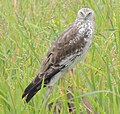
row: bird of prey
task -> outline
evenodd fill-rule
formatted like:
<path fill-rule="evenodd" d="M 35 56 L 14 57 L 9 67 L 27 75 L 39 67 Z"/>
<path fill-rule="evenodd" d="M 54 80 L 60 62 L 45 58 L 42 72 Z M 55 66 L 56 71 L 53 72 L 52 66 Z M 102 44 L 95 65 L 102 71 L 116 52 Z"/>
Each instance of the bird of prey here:
<path fill-rule="evenodd" d="M 26 97 L 26 102 L 29 102 L 34 95 L 41 89 L 42 83 L 43 85 L 43 87 L 49 86 L 53 86 L 56 82 L 56 81 L 60 79 L 64 72 L 72 68 L 78 62 L 79 62 L 87 51 L 91 44 L 94 31 L 95 24 L 94 19 L 95 15 L 93 10 L 89 8 L 83 8 L 79 10 L 77 16 L 75 20 L 69 27 L 69 28 L 64 31 L 58 38 L 54 43 L 54 44 L 50 49 L 47 54 L 45 58 L 43 59 L 40 72 L 34 79 L 27 87 L 24 91 L 22 98 Z"/>

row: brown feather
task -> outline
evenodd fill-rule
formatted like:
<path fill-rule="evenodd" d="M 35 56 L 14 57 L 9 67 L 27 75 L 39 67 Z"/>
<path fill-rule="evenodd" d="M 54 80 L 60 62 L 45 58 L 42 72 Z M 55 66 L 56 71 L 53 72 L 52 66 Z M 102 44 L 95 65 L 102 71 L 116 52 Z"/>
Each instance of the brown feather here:
<path fill-rule="evenodd" d="M 26 102 L 29 102 L 32 97 L 40 90 L 43 79 L 44 79 L 44 87 L 51 82 L 51 80 L 61 72 L 62 72 L 70 67 L 72 64 L 74 62 L 80 58 L 82 57 L 83 53 L 85 53 L 89 47 L 91 43 L 90 43 L 92 39 L 91 39 L 93 34 L 94 24 L 94 23 L 91 16 L 90 19 L 91 19 L 91 23 L 90 21 L 86 22 L 85 21 L 88 18 L 82 17 L 81 19 L 80 15 L 81 17 L 80 13 L 84 13 L 80 10 L 79 10 L 77 19 L 75 21 L 71 26 L 62 33 L 54 43 L 53 46 L 48 52 L 45 58 L 42 63 L 40 72 L 35 78 L 28 86 L 25 90 L 22 97 L 23 99 L 26 95 Z M 85 12 L 86 16 L 90 17 L 89 13 L 90 11 L 91 13 L 94 11 L 90 10 L 92 9 L 86 8 L 81 9 Z M 86 19 L 84 20 L 82 19 Z M 89 39 L 89 43 L 88 41 Z"/>

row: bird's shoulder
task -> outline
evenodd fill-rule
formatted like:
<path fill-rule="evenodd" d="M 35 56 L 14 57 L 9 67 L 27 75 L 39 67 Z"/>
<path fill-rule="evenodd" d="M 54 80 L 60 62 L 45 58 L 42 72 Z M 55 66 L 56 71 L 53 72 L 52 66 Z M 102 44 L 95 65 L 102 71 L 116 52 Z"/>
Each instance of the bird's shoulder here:
<path fill-rule="evenodd" d="M 55 66 L 59 66 L 62 61 L 64 61 L 68 60 L 69 57 L 73 57 L 75 55 L 84 47 L 86 43 L 84 39 L 84 37 L 87 37 L 85 36 L 80 36 L 79 33 L 79 29 L 77 25 L 76 24 L 72 24 L 71 26 L 62 33 L 54 43 L 53 45 L 48 52 L 46 56 L 43 60 L 42 65 L 42 72 L 44 72 L 52 66 L 52 67 Z"/>

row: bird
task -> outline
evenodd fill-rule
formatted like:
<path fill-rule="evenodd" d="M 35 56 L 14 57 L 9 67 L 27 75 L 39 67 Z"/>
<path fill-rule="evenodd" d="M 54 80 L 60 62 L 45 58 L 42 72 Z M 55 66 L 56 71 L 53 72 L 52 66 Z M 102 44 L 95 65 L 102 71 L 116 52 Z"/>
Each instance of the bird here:
<path fill-rule="evenodd" d="M 63 76 L 65 72 L 70 70 L 70 69 L 74 68 L 77 63 L 83 58 L 85 54 L 88 50 L 92 42 L 92 38 L 94 34 L 95 24 L 95 14 L 93 10 L 87 7 L 86 7 L 79 9 L 76 18 L 72 24 L 58 37 L 52 46 L 48 51 L 46 55 L 41 64 L 41 68 L 40 71 L 29 85 L 27 86 L 22 95 L 22 98 L 25 98 L 25 101 L 28 103 L 39 90 L 43 87 L 55 86 L 53 85 Z"/>

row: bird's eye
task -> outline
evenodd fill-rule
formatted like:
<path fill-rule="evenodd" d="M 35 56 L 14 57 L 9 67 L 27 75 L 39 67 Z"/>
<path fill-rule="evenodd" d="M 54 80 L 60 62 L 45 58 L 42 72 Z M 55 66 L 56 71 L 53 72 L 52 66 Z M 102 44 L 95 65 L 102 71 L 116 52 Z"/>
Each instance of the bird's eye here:
<path fill-rule="evenodd" d="M 80 12 L 80 14 L 83 18 L 84 16 L 83 12 Z"/>
<path fill-rule="evenodd" d="M 90 16 L 92 13 L 90 11 L 87 16 Z"/>

